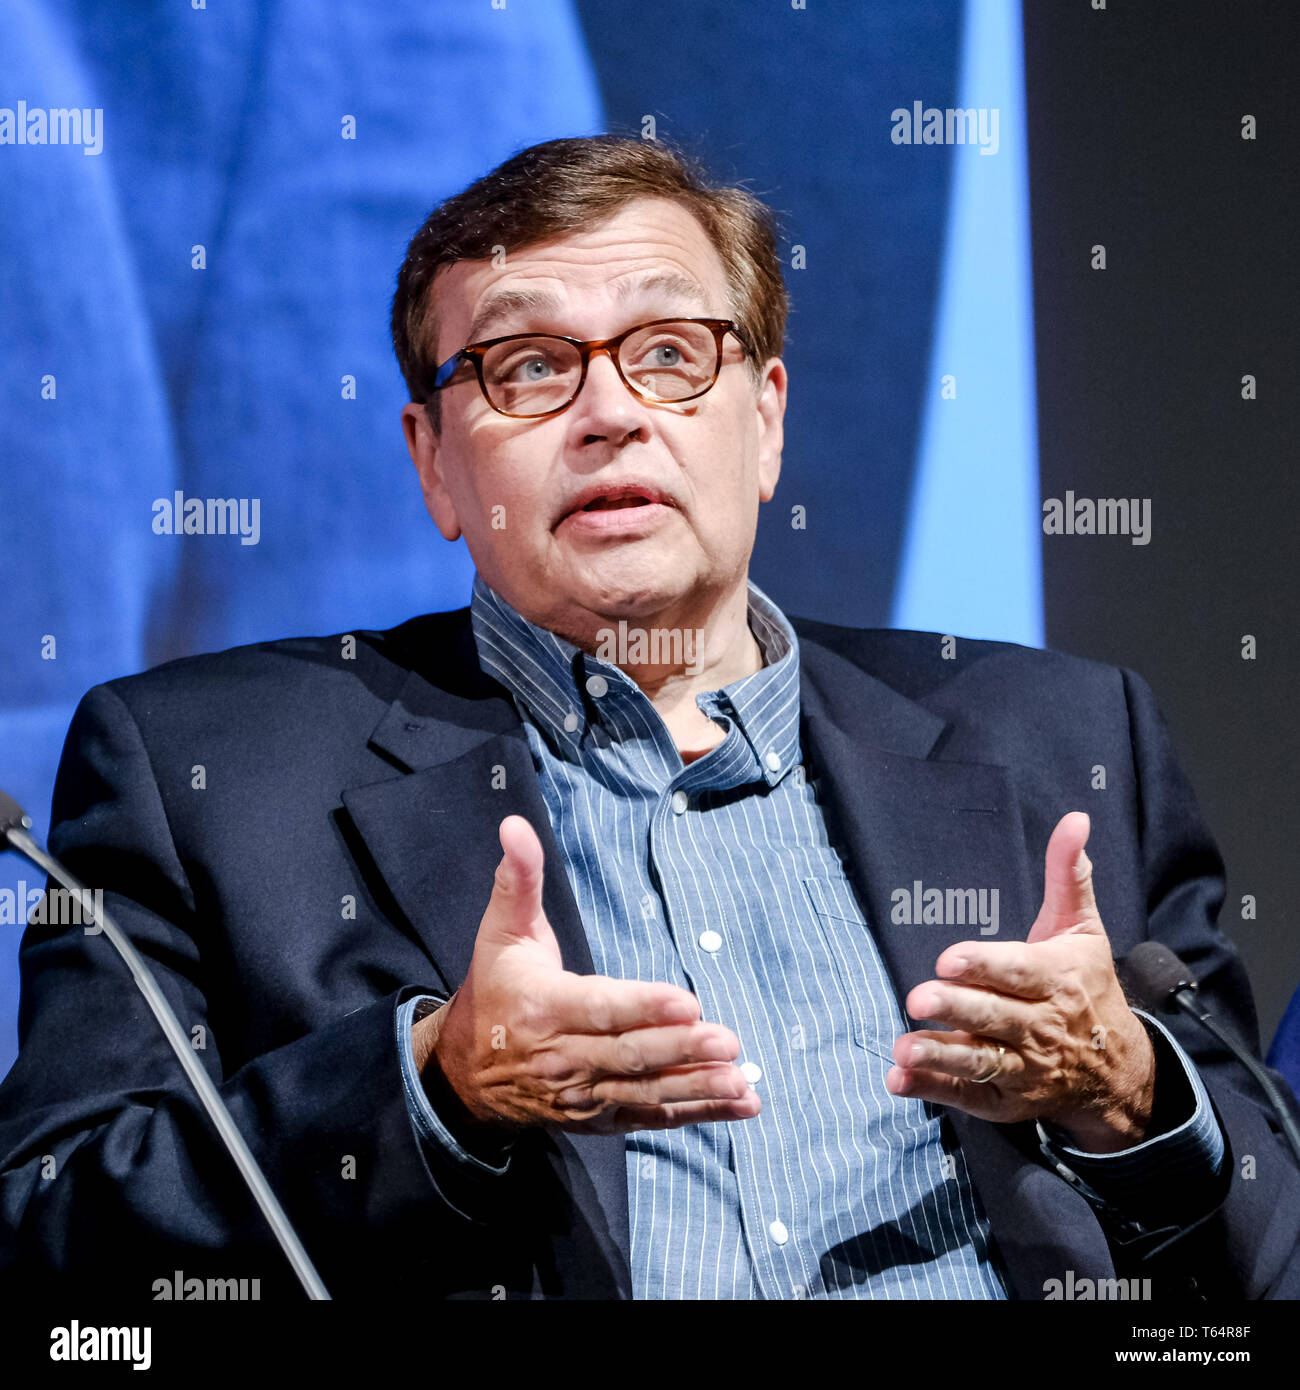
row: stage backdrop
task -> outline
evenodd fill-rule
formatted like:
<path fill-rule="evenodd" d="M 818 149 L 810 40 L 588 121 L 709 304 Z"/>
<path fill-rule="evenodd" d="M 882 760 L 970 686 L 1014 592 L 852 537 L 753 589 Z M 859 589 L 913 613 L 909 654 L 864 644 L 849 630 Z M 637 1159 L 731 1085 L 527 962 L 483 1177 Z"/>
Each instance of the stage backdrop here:
<path fill-rule="evenodd" d="M 381 626 L 467 602 L 471 568 L 463 543 L 447 545 L 426 516 L 397 422 L 404 394 L 387 339 L 387 308 L 406 241 L 433 205 L 527 143 L 603 130 L 686 143 L 723 179 L 742 179 L 777 211 L 792 308 L 785 359 L 792 377 L 782 482 L 761 521 L 753 577 L 790 612 L 861 626 L 902 626 L 1051 646 L 1134 667 L 1152 680 L 1232 870 L 1224 922 L 1252 965 L 1267 1040 L 1300 971 L 1300 947 L 1285 931 L 1296 875 L 1281 838 L 1295 771 L 1281 704 L 1295 685 L 1295 577 L 1280 564 L 1295 486 L 1285 445 L 1285 390 L 1296 366 L 1280 313 L 1296 274 L 1282 253 L 1293 218 L 1281 57 L 1300 36 L 1283 6 L 1221 16 L 1211 4 L 1179 6 L 1034 7 L 1026 23 L 1015 0 L 928 3 L 642 0 L 429 0 L 322 8 L 296 0 L 206 8 L 16 0 L 1 36 L 0 110 L 77 109 L 88 114 L 75 142 L 0 144 L 0 317 L 8 349 L 0 379 L 0 538 L 8 582 L 0 623 L 0 781 L 31 810 L 43 838 L 60 742 L 76 702 L 91 685 L 177 656 L 265 638 Z M 1074 495 L 1149 500 L 1150 536 L 1044 536 L 1042 502 Z M 156 504 L 180 496 L 244 499 L 245 536 L 157 535 Z M 0 926 L 0 1073 L 15 1054 L 17 924 Z M 19 905 L 37 877 L 0 858 L 0 892 Z M 1241 660 L 1241 635 L 1258 636 L 1258 658 Z"/>

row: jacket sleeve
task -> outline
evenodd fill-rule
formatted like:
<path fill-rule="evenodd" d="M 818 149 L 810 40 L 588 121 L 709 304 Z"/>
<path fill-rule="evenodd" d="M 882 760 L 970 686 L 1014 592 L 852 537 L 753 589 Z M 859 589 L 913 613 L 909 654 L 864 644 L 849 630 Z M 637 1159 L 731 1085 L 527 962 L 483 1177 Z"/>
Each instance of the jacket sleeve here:
<path fill-rule="evenodd" d="M 1049 1122 L 1038 1122 L 1039 1143 L 1056 1167 L 1063 1163 L 1104 1203 L 1151 1228 L 1195 1219 L 1218 1204 L 1226 1145 L 1199 1072 L 1163 1024 L 1141 1009 L 1134 1009 L 1151 1038 L 1156 1060 L 1153 1109 L 1146 1139 L 1124 1150 L 1098 1154 L 1073 1148 L 1068 1135 Z"/>
<path fill-rule="evenodd" d="M 406 1098 L 411 1119 L 423 1142 L 423 1151 L 442 1195 L 468 1220 L 474 1220 L 491 1202 L 501 1178 L 508 1174 L 515 1139 L 471 1132 L 466 1112 L 438 1068 L 436 1059 L 431 1060 L 422 1076 L 414 1060 L 412 1032 L 413 1022 L 448 1001 L 445 996 L 418 995 L 402 1004 L 397 1011 L 397 1042 Z"/>
<path fill-rule="evenodd" d="M 1151 1229 L 1143 1236 L 1122 1240 L 1108 1233 L 1119 1274 L 1146 1278 L 1198 1300 L 1300 1297 L 1300 1171 L 1262 1090 L 1225 1047 L 1188 1017 L 1176 1013 L 1160 1019 L 1198 1069 L 1226 1145 L 1216 1201 L 1196 1219 Z M 1248 978 L 1236 949 L 1215 923 L 1225 890 L 1222 860 L 1174 754 L 1168 730 L 1147 683 L 1130 670 L 1123 670 L 1138 791 L 1138 825 L 1148 910 L 1149 938 L 1163 942 L 1185 961 L 1199 982 L 1202 1001 L 1259 1056 L 1258 1028 Z"/>
<path fill-rule="evenodd" d="M 122 699 L 103 685 L 85 696 L 70 727 L 55 788 L 50 851 L 93 891 L 144 957 L 331 1292 L 371 1289 L 388 1266 L 427 1272 L 427 1295 L 463 1288 L 484 1259 L 504 1281 L 512 1277 L 508 1241 L 493 1245 L 492 1224 L 510 1221 L 508 1176 L 487 1212 L 472 1223 L 441 1196 L 411 1117 L 396 1041 L 398 1009 L 431 989 L 407 985 L 228 1069 L 211 1018 L 239 1003 L 229 995 L 208 997 L 220 972 L 221 936 L 177 852 L 141 735 Z M 170 1276 L 263 1277 L 263 1295 L 299 1287 L 139 991 L 107 937 L 82 927 L 30 924 L 20 946 L 19 1058 L 0 1089 L 0 1278 L 28 1289 L 42 1277 L 112 1287 L 128 1298 L 149 1298 L 153 1280 Z"/>

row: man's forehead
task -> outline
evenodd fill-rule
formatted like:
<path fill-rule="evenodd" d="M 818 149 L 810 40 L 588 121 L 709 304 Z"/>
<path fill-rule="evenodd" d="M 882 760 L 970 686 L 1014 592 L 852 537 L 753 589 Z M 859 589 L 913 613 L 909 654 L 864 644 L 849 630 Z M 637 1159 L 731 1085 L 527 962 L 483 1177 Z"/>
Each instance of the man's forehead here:
<path fill-rule="evenodd" d="M 476 341 L 489 331 L 510 332 L 510 321 L 522 322 L 530 318 L 559 317 L 569 305 L 563 293 L 543 288 L 507 285 L 488 293 L 476 308 L 468 330 L 468 339 Z M 604 286 L 619 303 L 655 294 L 679 307 L 702 313 L 709 307 L 711 297 L 700 281 L 682 270 L 665 270 L 632 272 Z"/>
<path fill-rule="evenodd" d="M 642 299 L 662 301 L 671 313 L 707 314 L 723 308 L 729 293 L 721 259 L 696 216 L 677 205 L 643 201 L 628 205 L 601 223 L 522 250 L 502 268 L 487 260 L 457 262 L 441 271 L 438 295 L 445 307 L 439 318 L 449 327 L 470 317 L 457 344 L 444 343 L 445 350 L 488 337 L 526 330 L 543 319 L 558 320 L 589 290 L 620 304 Z M 586 238 L 594 253 L 590 259 L 563 254 L 576 242 Z"/>

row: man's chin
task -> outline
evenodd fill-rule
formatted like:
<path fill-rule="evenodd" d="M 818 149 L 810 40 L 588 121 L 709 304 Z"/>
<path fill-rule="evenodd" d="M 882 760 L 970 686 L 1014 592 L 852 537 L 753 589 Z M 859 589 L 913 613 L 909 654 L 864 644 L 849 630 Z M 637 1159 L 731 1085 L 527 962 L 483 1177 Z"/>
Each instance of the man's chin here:
<path fill-rule="evenodd" d="M 689 579 L 692 572 L 661 557 L 656 563 L 609 563 L 584 566 L 567 590 L 576 605 L 604 619 L 634 619 L 648 617 L 679 604 L 692 591 Z"/>

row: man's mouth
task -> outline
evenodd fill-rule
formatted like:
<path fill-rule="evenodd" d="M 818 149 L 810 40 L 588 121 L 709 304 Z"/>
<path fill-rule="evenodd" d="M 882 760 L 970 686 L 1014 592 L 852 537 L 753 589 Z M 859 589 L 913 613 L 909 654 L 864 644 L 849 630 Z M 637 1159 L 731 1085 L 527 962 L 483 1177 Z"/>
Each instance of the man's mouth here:
<path fill-rule="evenodd" d="M 578 510 L 586 511 L 605 510 L 628 507 L 646 506 L 650 504 L 650 499 L 639 495 L 629 495 L 617 497 L 599 497 L 589 502 Z"/>
<path fill-rule="evenodd" d="M 572 498 L 561 520 L 572 519 L 584 514 L 640 510 L 648 508 L 654 511 L 672 506 L 671 499 L 653 483 L 631 479 L 618 483 L 612 482 L 604 484 L 594 483 Z"/>

